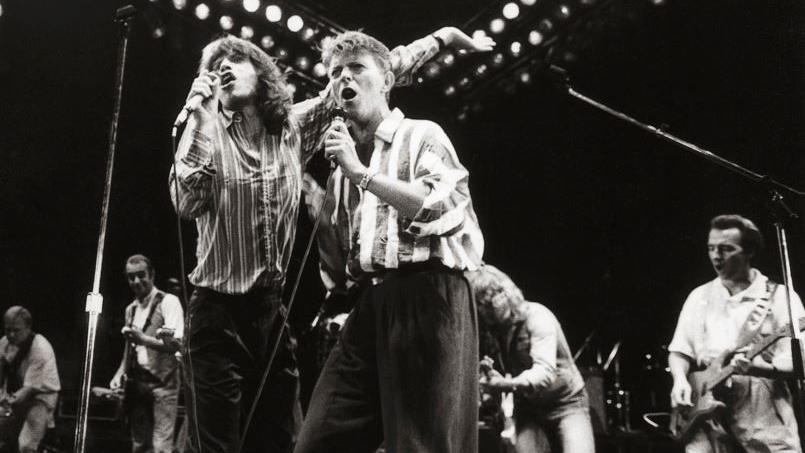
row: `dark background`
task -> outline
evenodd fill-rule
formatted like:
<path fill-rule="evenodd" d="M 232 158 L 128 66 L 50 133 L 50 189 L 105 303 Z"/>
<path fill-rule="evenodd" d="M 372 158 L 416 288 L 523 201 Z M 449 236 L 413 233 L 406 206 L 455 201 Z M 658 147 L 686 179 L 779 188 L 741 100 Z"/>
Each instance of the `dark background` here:
<path fill-rule="evenodd" d="M 765 191 L 733 174 L 568 97 L 545 77 L 537 76 L 532 84 L 511 94 L 492 90 L 464 123 L 456 119 L 456 106 L 446 101 L 433 86 L 402 88 L 392 100 L 410 116 L 429 118 L 443 125 L 471 173 L 470 186 L 486 241 L 485 259 L 511 275 L 529 299 L 543 302 L 558 315 L 574 350 L 591 330 L 600 332 L 594 345 L 606 353 L 616 341 L 623 340 L 624 386 L 637 390 L 648 385 L 662 389 L 663 383 L 642 371 L 645 354 L 669 342 L 682 302 L 692 288 L 714 277 L 705 249 L 709 218 L 722 213 L 741 213 L 755 220 L 765 233 L 768 252 L 756 264 L 768 275 L 780 279 L 774 231 L 767 212 Z M 65 393 L 78 392 L 86 328 L 84 298 L 92 285 L 113 92 L 118 34 L 111 16 L 122 1 L 0 0 L 0 309 L 19 303 L 32 309 L 36 328 L 54 343 Z M 670 131 L 741 164 L 795 186 L 802 186 L 804 135 L 803 61 L 805 54 L 805 12 L 801 1 L 669 0 L 660 6 L 644 0 L 620 0 L 625 15 L 605 19 L 609 25 L 568 68 L 578 90 L 652 124 L 668 123 Z M 211 31 L 185 20 L 181 49 L 170 38 L 154 40 L 142 20 L 135 20 L 129 49 L 101 290 L 105 298 L 96 358 L 96 384 L 105 386 L 118 363 L 122 344 L 119 334 L 123 308 L 132 299 L 122 274 L 125 257 L 142 252 L 155 260 L 158 282 L 179 274 L 175 219 L 168 197 L 167 176 L 171 160 L 169 125 L 185 97 L 202 46 L 212 37 Z M 461 25 L 494 3 L 486 0 L 306 1 L 307 7 L 348 28 L 360 28 L 390 44 L 403 44 L 445 25 Z M 293 322 L 302 326 L 312 317 L 323 294 L 314 265 L 308 265 Z M 805 238 L 800 220 L 789 231 L 795 282 L 805 279 Z M 194 225 L 186 222 L 188 266 L 192 265 Z M 297 238 L 300 250 L 311 226 L 304 218 Z M 802 198 L 789 197 L 790 206 L 803 212 Z"/>

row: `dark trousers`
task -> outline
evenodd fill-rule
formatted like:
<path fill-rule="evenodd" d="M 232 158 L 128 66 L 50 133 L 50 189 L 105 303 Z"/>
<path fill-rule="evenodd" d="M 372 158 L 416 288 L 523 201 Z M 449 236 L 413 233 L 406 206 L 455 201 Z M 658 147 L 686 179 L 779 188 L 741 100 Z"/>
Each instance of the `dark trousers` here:
<path fill-rule="evenodd" d="M 372 452 L 384 441 L 388 453 L 477 453 L 478 374 L 477 318 L 468 283 L 461 273 L 443 270 L 395 271 L 386 274 L 382 282 L 366 289 L 344 325 L 341 337 L 329 357 L 315 389 L 295 453 L 345 452 L 354 453 Z"/>
<path fill-rule="evenodd" d="M 185 378 L 186 382 L 187 423 L 189 428 L 188 451 L 208 453 L 236 453 L 248 411 L 254 399 L 274 341 L 279 331 L 281 314 L 286 309 L 282 306 L 279 291 L 260 289 L 238 296 L 221 294 L 207 289 L 198 288 L 190 299 L 186 324 Z M 298 372 L 294 355 L 294 340 L 286 329 L 272 366 L 272 370 L 253 418 L 243 450 L 244 453 L 288 453 L 292 447 L 301 419 L 298 395 Z"/>

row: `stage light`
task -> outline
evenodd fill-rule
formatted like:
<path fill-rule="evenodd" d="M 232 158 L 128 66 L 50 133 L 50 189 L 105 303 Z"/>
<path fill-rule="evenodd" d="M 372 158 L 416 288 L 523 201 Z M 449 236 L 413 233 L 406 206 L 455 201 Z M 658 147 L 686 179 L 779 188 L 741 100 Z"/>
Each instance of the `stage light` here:
<path fill-rule="evenodd" d="M 154 39 L 158 39 L 164 36 L 165 34 L 165 28 L 162 26 L 158 26 L 152 30 L 152 36 Z"/>
<path fill-rule="evenodd" d="M 304 21 L 299 15 L 293 15 L 288 18 L 287 22 L 287 26 L 289 30 L 293 32 L 297 32 L 302 29 L 304 25 Z"/>
<path fill-rule="evenodd" d="M 458 86 L 463 89 L 467 89 L 471 86 L 471 81 L 468 77 L 464 77 L 458 81 Z"/>
<path fill-rule="evenodd" d="M 271 35 L 266 35 L 262 37 L 260 42 L 262 47 L 267 50 L 273 47 L 275 43 L 274 39 Z"/>
<path fill-rule="evenodd" d="M 511 43 L 510 48 L 510 52 L 514 57 L 518 57 L 521 53 L 522 49 L 522 45 L 519 41 L 515 41 Z"/>
<path fill-rule="evenodd" d="M 460 122 L 466 122 L 468 118 L 468 114 L 466 110 L 462 110 L 462 111 L 458 113 L 456 119 Z"/>
<path fill-rule="evenodd" d="M 652 4 L 653 4 L 656 6 L 660 6 L 665 4 L 665 0 L 651 0 Z"/>
<path fill-rule="evenodd" d="M 566 19 L 571 15 L 571 11 L 569 6 L 565 4 L 561 4 L 556 10 L 555 12 L 555 16 L 559 19 Z"/>
<path fill-rule="evenodd" d="M 204 3 L 201 3 L 196 6 L 195 10 L 195 14 L 197 18 L 201 20 L 205 20 L 209 17 L 210 13 L 210 9 L 209 6 Z"/>
<path fill-rule="evenodd" d="M 280 60 L 285 60 L 288 58 L 289 54 L 288 50 L 286 48 L 282 47 L 278 47 L 275 52 L 275 56 Z"/>
<path fill-rule="evenodd" d="M 440 73 L 441 69 L 437 63 L 432 62 L 425 65 L 424 69 L 424 73 L 426 77 L 433 79 L 437 77 Z"/>
<path fill-rule="evenodd" d="M 474 70 L 474 74 L 479 78 L 485 76 L 488 70 L 488 66 L 485 64 L 481 64 Z"/>
<path fill-rule="evenodd" d="M 538 23 L 538 30 L 545 34 L 553 30 L 554 26 L 552 22 L 548 19 L 544 19 Z"/>
<path fill-rule="evenodd" d="M 455 95 L 457 91 L 454 85 L 449 85 L 445 87 L 444 91 L 444 95 L 447 97 L 451 97 Z"/>
<path fill-rule="evenodd" d="M 519 7 L 516 3 L 511 2 L 506 4 L 503 8 L 502 13 L 505 18 L 510 20 L 514 19 L 518 17 L 520 12 Z"/>
<path fill-rule="evenodd" d="M 505 61 L 505 57 L 502 53 L 498 53 L 493 56 L 492 62 L 493 66 L 498 67 L 502 66 Z"/>
<path fill-rule="evenodd" d="M 172 3 L 175 9 L 179 10 L 183 10 L 187 5 L 187 1 L 185 0 L 173 0 Z"/>
<path fill-rule="evenodd" d="M 453 53 L 449 52 L 443 55 L 443 56 L 439 58 L 440 63 L 441 63 L 447 67 L 448 67 L 452 66 L 455 62 L 455 56 Z"/>
<path fill-rule="evenodd" d="M 250 13 L 253 13 L 257 11 L 260 7 L 260 0 L 243 0 L 243 6 L 246 11 Z"/>
<path fill-rule="evenodd" d="M 536 0 L 520 0 L 523 5 L 528 6 L 533 6 L 536 2 Z"/>
<path fill-rule="evenodd" d="M 580 4 L 587 6 L 593 5 L 596 1 L 597 0 L 580 0 Z"/>
<path fill-rule="evenodd" d="M 311 65 L 310 59 L 306 56 L 301 56 L 296 59 L 295 64 L 298 69 L 302 71 L 307 71 L 310 67 L 310 63 Z"/>
<path fill-rule="evenodd" d="M 304 28 L 300 34 L 301 39 L 306 42 L 312 40 L 314 37 L 316 33 L 314 29 L 308 26 Z"/>
<path fill-rule="evenodd" d="M 520 73 L 518 77 L 520 81 L 521 82 L 526 85 L 530 84 L 532 80 L 531 74 L 528 71 L 524 71 Z"/>
<path fill-rule="evenodd" d="M 266 18 L 271 22 L 279 22 L 282 18 L 282 11 L 280 7 L 276 5 L 270 5 L 266 7 L 265 14 Z"/>
<path fill-rule="evenodd" d="M 254 35 L 254 29 L 250 26 L 242 26 L 240 30 L 240 37 L 243 39 L 250 40 Z"/>
<path fill-rule="evenodd" d="M 233 28 L 234 24 L 233 18 L 227 15 L 224 15 L 220 17 L 219 22 L 221 28 L 226 31 L 230 30 Z"/>
<path fill-rule="evenodd" d="M 424 78 L 421 76 L 420 76 L 416 78 L 416 82 L 417 84 L 421 84 L 424 83 Z"/>
<path fill-rule="evenodd" d="M 321 62 L 319 62 L 314 65 L 313 70 L 313 74 L 317 77 L 322 78 L 326 76 L 326 69 L 325 65 Z"/>
<path fill-rule="evenodd" d="M 542 34 L 539 31 L 533 30 L 529 33 L 528 37 L 528 41 L 531 45 L 536 46 L 542 43 L 544 38 Z"/>
<path fill-rule="evenodd" d="M 498 18 L 494 19 L 490 22 L 490 31 L 493 33 L 497 34 L 501 33 L 504 29 L 505 27 L 505 23 L 503 19 Z"/>

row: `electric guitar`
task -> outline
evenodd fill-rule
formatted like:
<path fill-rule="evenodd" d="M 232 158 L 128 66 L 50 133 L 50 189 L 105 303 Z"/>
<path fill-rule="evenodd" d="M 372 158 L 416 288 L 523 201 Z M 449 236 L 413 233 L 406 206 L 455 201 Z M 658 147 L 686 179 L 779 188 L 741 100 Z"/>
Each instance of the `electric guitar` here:
<path fill-rule="evenodd" d="M 725 365 L 736 351 L 727 351 L 713 361 L 706 369 L 689 373 L 688 377 L 691 387 L 691 395 L 692 407 L 679 406 L 671 410 L 670 430 L 673 438 L 681 443 L 687 443 L 705 421 L 721 414 L 727 406 L 713 395 L 713 389 L 722 383 L 735 373 L 735 367 L 731 365 Z M 781 338 L 789 337 L 789 325 L 785 325 L 770 335 L 760 337 L 748 345 L 748 349 L 745 354 L 746 358 L 750 361 Z M 799 319 L 799 331 L 805 330 L 805 317 Z"/>

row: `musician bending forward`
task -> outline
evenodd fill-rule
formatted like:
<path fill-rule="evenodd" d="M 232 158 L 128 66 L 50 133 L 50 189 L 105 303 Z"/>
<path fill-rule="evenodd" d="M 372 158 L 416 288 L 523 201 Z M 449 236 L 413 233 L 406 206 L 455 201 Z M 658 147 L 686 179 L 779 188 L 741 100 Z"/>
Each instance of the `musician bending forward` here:
<path fill-rule="evenodd" d="M 495 370 L 483 370 L 481 384 L 487 391 L 514 392 L 514 413 L 516 433 L 516 451 L 520 453 L 544 451 L 555 451 L 567 453 L 593 453 L 595 449 L 587 395 L 582 377 L 575 364 L 560 324 L 551 311 L 541 304 L 526 301 L 522 293 L 508 276 L 493 266 L 485 265 L 479 271 L 467 273 L 477 304 L 481 331 L 495 339 L 498 350 L 496 367 L 514 377 L 505 377 Z M 483 350 L 486 342 L 482 342 L 482 352 L 495 353 Z"/>
<path fill-rule="evenodd" d="M 687 376 L 693 368 L 706 366 L 728 353 L 742 348 L 757 340 L 759 334 L 769 334 L 787 326 L 786 288 L 771 281 L 752 266 L 751 262 L 762 249 L 763 239 L 759 229 L 749 220 L 737 215 L 722 215 L 712 219 L 708 242 L 708 255 L 718 277 L 693 290 L 683 306 L 669 351 L 669 364 L 673 379 L 670 404 L 677 410 L 696 401 Z M 707 420 L 686 444 L 686 453 L 744 451 L 749 452 L 801 452 L 791 395 L 784 380 L 792 371 L 790 342 L 781 340 L 750 360 L 741 352 L 726 361 L 737 368 L 730 385 L 717 387 L 716 395 L 727 407 L 720 417 Z M 796 319 L 805 314 L 800 298 L 795 294 L 791 301 Z"/>

